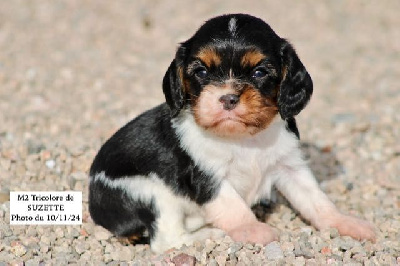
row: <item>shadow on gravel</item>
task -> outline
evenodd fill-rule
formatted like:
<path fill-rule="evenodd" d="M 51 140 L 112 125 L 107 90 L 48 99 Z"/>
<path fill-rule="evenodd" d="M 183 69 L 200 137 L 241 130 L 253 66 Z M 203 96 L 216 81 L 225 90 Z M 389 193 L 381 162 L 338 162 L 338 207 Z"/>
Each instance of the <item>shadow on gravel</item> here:
<path fill-rule="evenodd" d="M 340 174 L 344 172 L 343 166 L 336 157 L 333 151 L 331 146 L 326 146 L 321 148 L 312 143 L 306 142 L 301 142 L 301 150 L 302 150 L 306 160 L 308 161 L 310 167 L 316 178 L 319 183 L 329 180 L 334 179 Z"/>
<path fill-rule="evenodd" d="M 306 142 L 301 142 L 301 149 L 303 152 L 305 158 L 308 162 L 308 164 L 317 179 L 318 183 L 329 180 L 337 178 L 339 174 L 343 173 L 344 170 L 342 165 L 336 157 L 330 146 L 326 146 L 321 148 L 312 143 Z M 290 206 L 290 204 L 275 188 L 273 194 L 272 200 L 263 200 L 258 204 L 252 206 L 252 210 L 255 214 L 258 220 L 262 221 L 266 221 L 269 215 L 274 212 L 275 208 L 281 204 L 285 205 Z"/>

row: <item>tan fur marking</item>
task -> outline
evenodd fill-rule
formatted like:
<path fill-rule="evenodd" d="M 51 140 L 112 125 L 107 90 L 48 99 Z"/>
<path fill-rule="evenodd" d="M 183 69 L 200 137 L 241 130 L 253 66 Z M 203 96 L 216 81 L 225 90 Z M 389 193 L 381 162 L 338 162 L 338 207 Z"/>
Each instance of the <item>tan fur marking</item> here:
<path fill-rule="evenodd" d="M 252 134 L 254 134 L 268 127 L 272 121 L 274 117 L 278 114 L 278 109 L 276 99 L 267 98 L 262 96 L 259 91 L 258 91 L 253 88 L 249 87 L 245 89 L 240 98 L 240 101 L 243 106 L 245 106 L 246 110 L 245 114 L 241 116 L 246 125 L 255 127 L 257 130 Z"/>
<path fill-rule="evenodd" d="M 266 56 L 262 53 L 260 51 L 254 50 L 252 50 L 245 53 L 242 58 L 241 61 L 242 66 L 248 66 L 253 67 L 257 65 L 260 61 L 266 58 Z"/>
<path fill-rule="evenodd" d="M 140 240 L 141 239 L 141 235 L 130 235 L 132 236 L 124 237 L 119 237 L 118 239 L 120 243 L 124 245 L 128 245 L 132 244 L 133 245 L 137 244 Z"/>
<path fill-rule="evenodd" d="M 211 67 L 213 65 L 217 66 L 221 64 L 221 58 L 218 54 L 214 48 L 210 47 L 206 47 L 202 49 L 201 49 L 197 55 L 197 59 L 198 57 L 207 67 Z"/>
<path fill-rule="evenodd" d="M 184 78 L 183 72 L 183 68 L 182 67 L 178 67 L 178 71 L 177 71 L 183 87 L 183 92 L 186 93 L 190 90 L 189 89 L 190 84 L 188 80 Z"/>
<path fill-rule="evenodd" d="M 220 86 L 209 85 L 205 87 L 200 95 L 192 103 L 194 116 L 197 124 L 204 128 L 221 136 L 232 137 L 236 137 L 246 135 L 252 135 L 257 133 L 268 127 L 278 113 L 278 109 L 277 105 L 276 96 L 270 98 L 261 95 L 259 91 L 248 85 L 228 84 Z M 236 86 L 243 86 L 238 105 L 233 110 L 229 111 L 223 110 L 219 99 L 222 95 L 238 92 L 233 88 Z"/>

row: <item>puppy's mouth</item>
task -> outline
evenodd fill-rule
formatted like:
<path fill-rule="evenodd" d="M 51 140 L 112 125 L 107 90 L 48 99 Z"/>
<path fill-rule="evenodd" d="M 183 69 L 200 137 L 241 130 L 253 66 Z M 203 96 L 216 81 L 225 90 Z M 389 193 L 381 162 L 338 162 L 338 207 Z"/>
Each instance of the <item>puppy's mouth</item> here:
<path fill-rule="evenodd" d="M 193 109 L 193 113 L 197 124 L 207 130 L 217 135 L 225 137 L 239 137 L 247 135 L 253 135 L 267 127 L 277 113 L 277 109 L 270 100 L 261 95 L 258 91 L 253 88 L 249 88 L 245 90 L 240 94 L 233 94 L 236 92 L 227 88 L 223 88 L 210 86 L 203 90 L 194 103 Z"/>
<path fill-rule="evenodd" d="M 244 135 L 247 135 L 247 131 L 249 131 L 249 127 L 243 120 L 239 118 L 229 117 L 225 117 L 223 118 L 212 119 L 208 124 L 205 123 L 201 125 L 204 128 L 208 131 L 209 131 L 219 136 L 224 137 L 236 137 Z"/>
<path fill-rule="evenodd" d="M 212 124 L 216 124 L 227 121 L 242 122 L 242 120 L 233 110 L 229 111 L 221 110 L 220 112 L 216 112 L 216 113 L 214 116 L 214 121 L 216 121 Z"/>
<path fill-rule="evenodd" d="M 215 127 L 219 126 L 240 124 L 244 126 L 256 126 L 255 123 L 250 123 L 250 122 L 243 119 L 239 116 L 234 114 L 228 114 L 224 115 L 218 116 L 214 118 L 213 122 L 210 123 L 209 128 Z"/>

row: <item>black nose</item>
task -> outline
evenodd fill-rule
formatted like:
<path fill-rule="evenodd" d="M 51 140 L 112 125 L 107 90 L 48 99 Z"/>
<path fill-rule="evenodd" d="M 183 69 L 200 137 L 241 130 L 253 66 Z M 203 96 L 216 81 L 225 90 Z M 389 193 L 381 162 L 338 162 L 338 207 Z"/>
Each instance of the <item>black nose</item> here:
<path fill-rule="evenodd" d="M 220 102 L 223 103 L 223 108 L 226 110 L 230 110 L 234 109 L 237 104 L 239 101 L 239 96 L 234 94 L 228 94 L 221 96 L 219 99 Z"/>

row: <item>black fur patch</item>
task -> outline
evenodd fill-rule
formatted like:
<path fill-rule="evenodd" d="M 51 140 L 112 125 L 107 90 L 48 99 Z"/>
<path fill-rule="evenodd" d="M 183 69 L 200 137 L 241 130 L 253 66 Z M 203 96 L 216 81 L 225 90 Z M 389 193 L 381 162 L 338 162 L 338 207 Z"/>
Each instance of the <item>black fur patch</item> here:
<path fill-rule="evenodd" d="M 300 139 L 300 135 L 299 131 L 297 127 L 296 121 L 294 117 L 293 117 L 286 119 L 286 126 L 287 130 L 295 134 L 298 139 Z"/>
<path fill-rule="evenodd" d="M 137 199 L 133 199 L 123 190 L 119 188 L 111 188 L 105 185 L 101 182 L 92 180 L 90 184 L 89 199 L 89 209 L 91 216 L 95 223 L 100 225 L 107 229 L 117 236 L 129 237 L 133 235 L 139 236 L 140 242 L 149 243 L 150 239 L 154 236 L 156 228 L 154 223 L 159 214 L 154 205 L 153 200 L 148 203 Z M 143 237 L 147 231 L 148 237 Z"/>
<path fill-rule="evenodd" d="M 90 170 L 91 176 L 104 171 L 106 176 L 111 179 L 117 179 L 122 177 L 139 175 L 144 176 L 154 173 L 168 185 L 179 195 L 188 196 L 198 204 L 202 204 L 210 200 L 217 186 L 213 183 L 212 178 L 200 170 L 189 156 L 180 146 L 175 132 L 171 125 L 171 114 L 167 104 L 162 104 L 144 113 L 130 122 L 113 135 L 102 147 L 96 157 Z"/>

